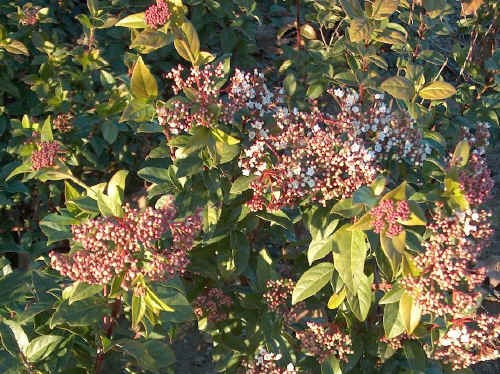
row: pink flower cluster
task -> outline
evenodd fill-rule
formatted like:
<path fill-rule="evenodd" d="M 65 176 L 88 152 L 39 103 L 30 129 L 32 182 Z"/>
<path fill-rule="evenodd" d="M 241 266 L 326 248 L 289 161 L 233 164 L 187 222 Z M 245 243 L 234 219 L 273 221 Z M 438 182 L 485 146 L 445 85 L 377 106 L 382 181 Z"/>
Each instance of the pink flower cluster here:
<path fill-rule="evenodd" d="M 478 362 L 490 360 L 498 359 L 499 355 L 500 337 L 500 318 L 482 314 L 478 314 L 472 321 L 455 321 L 444 335 L 439 338 L 433 347 L 426 345 L 425 348 L 430 358 L 442 361 L 447 364 L 450 364 L 453 370 L 459 370 L 470 366 Z"/>
<path fill-rule="evenodd" d="M 194 103 L 189 102 L 182 97 L 178 96 L 171 99 L 167 105 L 162 105 L 157 107 L 157 114 L 160 125 L 164 127 L 167 134 L 177 135 L 189 131 L 192 127 L 199 126 L 210 127 L 216 119 L 216 113 L 221 110 L 223 104 L 219 97 L 219 91 L 216 87 L 217 80 L 224 78 L 223 64 L 217 65 L 207 65 L 203 68 L 195 67 L 191 68 L 188 78 L 182 78 L 183 67 L 180 65 L 166 74 L 166 78 L 173 80 L 173 84 L 172 88 L 175 96 L 184 91 Z"/>
<path fill-rule="evenodd" d="M 62 152 L 60 144 L 54 141 L 42 141 L 37 143 L 39 149 L 32 152 L 31 158 L 32 166 L 33 170 L 38 170 L 46 167 L 50 167 L 54 166 L 56 162 L 61 156 Z"/>
<path fill-rule="evenodd" d="M 38 23 L 38 14 L 41 8 L 41 7 L 30 5 L 31 3 L 27 3 L 23 8 L 23 13 L 20 19 L 20 23 L 23 25 L 34 25 Z"/>
<path fill-rule="evenodd" d="M 494 181 L 491 175 L 490 169 L 488 168 L 486 159 L 477 153 L 472 153 L 468 162 L 467 167 L 460 171 L 458 179 L 462 190 L 463 190 L 467 200 L 470 205 L 479 205 L 485 202 L 490 196 L 494 185 Z"/>
<path fill-rule="evenodd" d="M 380 342 L 387 344 L 392 350 L 396 351 L 402 348 L 405 341 L 417 339 L 417 337 L 413 335 L 408 335 L 404 333 L 392 338 L 388 338 L 384 336 L 380 338 Z"/>
<path fill-rule="evenodd" d="M 72 251 L 68 254 L 50 252 L 51 266 L 62 274 L 76 281 L 81 281 L 91 284 L 108 284 L 114 277 L 124 273 L 124 282 L 131 282 L 139 273 L 153 281 L 165 280 L 177 274 L 183 274 L 189 262 L 187 253 L 192 248 L 195 237 L 201 228 L 201 217 L 197 214 L 188 217 L 182 221 L 174 221 L 176 210 L 172 199 L 161 209 L 148 208 L 143 211 L 124 206 L 124 217 L 102 217 L 90 220 L 82 224 L 72 226 L 73 240 L 75 244 Z M 162 248 L 159 241 L 168 230 L 172 237 L 172 244 L 167 248 Z"/>
<path fill-rule="evenodd" d="M 232 299 L 228 296 L 219 288 L 211 288 L 206 295 L 201 295 L 197 297 L 193 303 L 194 311 L 197 318 L 200 319 L 206 316 L 209 322 L 213 322 L 214 323 L 224 321 L 228 315 L 226 310 L 231 307 L 233 303 Z"/>
<path fill-rule="evenodd" d="M 268 309 L 274 312 L 278 311 L 285 306 L 286 306 L 295 286 L 295 282 L 290 279 L 281 279 L 277 280 L 268 280 L 266 283 L 266 287 L 267 291 L 262 295 L 268 307 Z"/>
<path fill-rule="evenodd" d="M 276 354 L 267 352 L 267 349 L 261 348 L 258 353 L 255 357 L 254 361 L 246 365 L 246 374 L 294 374 L 298 373 L 293 364 L 289 363 L 285 369 L 278 365 L 278 361 L 281 360 L 282 356 L 281 354 Z"/>
<path fill-rule="evenodd" d="M 370 215 L 372 218 L 371 224 L 372 224 L 376 233 L 382 233 L 385 229 L 388 236 L 397 236 L 403 229 L 401 223 L 399 222 L 408 220 L 410 213 L 409 205 L 407 201 L 394 201 L 390 199 L 387 199 L 380 201 L 378 205 L 370 210 Z"/>
<path fill-rule="evenodd" d="M 351 345 L 352 345 L 351 339 L 349 335 L 343 333 L 337 325 L 330 323 L 307 322 L 308 329 L 296 332 L 296 337 L 301 341 L 303 349 L 315 357 L 320 363 L 324 362 L 327 358 L 333 355 L 338 359 L 344 361 L 348 360 L 348 355 L 353 353 Z"/>
<path fill-rule="evenodd" d="M 295 282 L 290 279 L 281 279 L 277 280 L 268 280 L 266 283 L 266 291 L 263 295 L 263 298 L 266 303 L 269 310 L 276 313 L 288 324 L 296 323 L 300 318 L 301 313 L 305 311 L 305 303 L 301 302 L 293 306 L 290 306 L 292 292 L 295 287 Z"/>
<path fill-rule="evenodd" d="M 418 302 L 424 313 L 440 316 L 448 316 L 455 318 L 475 313 L 480 296 L 480 292 L 475 292 L 477 286 L 481 284 L 485 276 L 484 268 L 474 268 L 474 264 L 483 248 L 487 245 L 492 234 L 488 212 L 483 210 L 470 210 L 449 215 L 445 212 L 442 204 L 438 204 L 431 220 L 427 227 L 429 238 L 422 242 L 425 251 L 415 257 L 415 263 L 422 273 L 417 277 L 408 276 L 402 280 L 403 285 Z"/>
<path fill-rule="evenodd" d="M 153 28 L 157 28 L 166 24 L 171 17 L 171 13 L 168 5 L 165 0 L 156 0 L 156 4 L 154 4 L 147 8 L 145 12 L 145 21 L 147 25 Z"/>

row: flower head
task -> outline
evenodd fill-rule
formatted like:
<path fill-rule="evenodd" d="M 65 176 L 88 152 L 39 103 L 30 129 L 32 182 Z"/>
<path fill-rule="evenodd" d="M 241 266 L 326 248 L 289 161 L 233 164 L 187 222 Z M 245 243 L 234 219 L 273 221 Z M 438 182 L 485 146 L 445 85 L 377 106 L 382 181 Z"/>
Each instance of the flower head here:
<path fill-rule="evenodd" d="M 156 4 L 151 5 L 150 7 L 146 9 L 145 14 L 145 21 L 147 25 L 153 28 L 157 28 L 166 24 L 171 17 L 171 13 L 168 4 L 163 0 L 156 0 Z"/>
<path fill-rule="evenodd" d="M 38 170 L 46 167 L 50 167 L 54 166 L 57 160 L 61 155 L 62 152 L 60 144 L 54 141 L 43 141 L 38 143 L 38 150 L 34 151 L 31 156 L 32 166 L 33 170 Z"/>
<path fill-rule="evenodd" d="M 174 220 L 176 211 L 172 201 L 161 209 L 148 208 L 143 211 L 124 206 L 124 217 L 102 217 L 90 220 L 85 223 L 72 226 L 74 250 L 68 254 L 50 253 L 52 267 L 73 280 L 77 280 L 92 284 L 108 284 L 113 277 L 123 273 L 125 282 L 129 282 L 133 280 L 140 274 L 154 281 L 169 279 L 176 274 L 183 274 L 189 262 L 187 255 L 193 244 L 194 239 L 201 227 L 201 219 L 198 214 L 188 217 L 183 221 Z M 171 243 L 167 248 L 160 245 L 163 235 L 169 231 L 172 238 Z"/>

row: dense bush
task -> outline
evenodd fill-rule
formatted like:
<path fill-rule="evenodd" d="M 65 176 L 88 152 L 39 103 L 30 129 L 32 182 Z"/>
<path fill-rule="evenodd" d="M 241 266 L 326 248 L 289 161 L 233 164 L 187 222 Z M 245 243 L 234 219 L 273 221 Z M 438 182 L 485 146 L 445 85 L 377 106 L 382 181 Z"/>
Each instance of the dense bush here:
<path fill-rule="evenodd" d="M 484 206 L 494 185 L 486 159 L 487 146 L 498 131 L 498 52 L 495 48 L 498 7 L 496 1 L 400 0 L 208 1 L 49 0 L 30 2 L 0 2 L 0 168 L 0 368 L 4 373 L 173 372 L 175 358 L 171 346 L 181 326 L 192 321 L 212 337 L 214 365 L 219 372 L 276 373 L 429 373 L 466 372 L 473 363 L 498 358 L 500 319 L 481 308 L 486 272 L 476 263 L 492 237 L 491 214 Z"/>

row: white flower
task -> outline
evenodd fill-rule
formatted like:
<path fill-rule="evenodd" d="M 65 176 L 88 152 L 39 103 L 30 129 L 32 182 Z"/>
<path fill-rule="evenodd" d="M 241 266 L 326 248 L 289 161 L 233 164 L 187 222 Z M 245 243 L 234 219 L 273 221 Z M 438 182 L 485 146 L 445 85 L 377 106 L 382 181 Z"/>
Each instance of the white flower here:
<path fill-rule="evenodd" d="M 353 105 L 352 110 L 354 113 L 358 113 L 359 111 L 359 107 L 358 106 L 354 106 Z"/>
<path fill-rule="evenodd" d="M 334 90 L 334 95 L 340 98 L 342 98 L 344 95 L 344 91 L 340 88 L 338 88 Z"/>
<path fill-rule="evenodd" d="M 354 143 L 351 147 L 351 151 L 355 153 L 359 151 L 360 147 L 361 146 L 357 143 Z"/>

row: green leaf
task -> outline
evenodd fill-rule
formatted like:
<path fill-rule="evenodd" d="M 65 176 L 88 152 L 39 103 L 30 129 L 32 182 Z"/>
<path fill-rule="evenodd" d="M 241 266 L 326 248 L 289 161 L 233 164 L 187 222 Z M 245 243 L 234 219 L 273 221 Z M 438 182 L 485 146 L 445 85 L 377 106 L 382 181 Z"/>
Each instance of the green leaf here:
<path fill-rule="evenodd" d="M 369 39 L 371 31 L 368 19 L 364 17 L 358 17 L 351 20 L 348 30 L 350 40 L 355 43 L 365 41 Z"/>
<path fill-rule="evenodd" d="M 398 273 L 402 262 L 402 255 L 400 251 L 395 248 L 393 240 L 389 237 L 382 233 L 380 235 L 380 242 L 383 253 L 385 254 L 390 263 L 394 275 Z"/>
<path fill-rule="evenodd" d="M 340 0 L 341 7 L 349 18 L 353 18 L 361 16 L 363 13 L 359 0 Z"/>
<path fill-rule="evenodd" d="M 321 365 L 321 374 L 342 374 L 342 371 L 340 362 L 333 354 L 327 358 Z"/>
<path fill-rule="evenodd" d="M 327 262 L 321 263 L 314 266 L 308 270 L 300 277 L 292 294 L 292 303 L 293 305 L 315 294 L 323 288 L 331 279 L 333 274 L 334 268 L 333 264 Z"/>
<path fill-rule="evenodd" d="M 295 231 L 294 230 L 292 221 L 290 219 L 287 214 L 282 211 L 276 211 L 272 213 L 268 212 L 261 212 L 255 213 L 256 216 L 264 220 L 282 227 L 287 230 L 291 232 Z"/>
<path fill-rule="evenodd" d="M 449 83 L 440 81 L 436 81 L 428 85 L 421 89 L 418 93 L 420 97 L 424 99 L 435 100 L 439 100 L 448 98 L 452 96 L 456 93 L 456 89 Z"/>
<path fill-rule="evenodd" d="M 347 199 L 340 200 L 340 201 L 334 205 L 331 211 L 337 214 L 346 218 L 351 218 L 358 215 L 363 212 L 363 205 L 354 203 L 352 197 Z"/>
<path fill-rule="evenodd" d="M 295 76 L 292 72 L 285 77 L 285 78 L 283 82 L 284 86 L 285 89 L 289 96 L 293 96 L 296 90 L 297 86 L 297 84 Z"/>
<path fill-rule="evenodd" d="M 143 12 L 139 12 L 141 13 L 137 13 L 127 16 L 116 23 L 115 26 L 125 27 L 130 28 L 147 28 L 147 25 L 145 21 L 145 13 Z"/>
<path fill-rule="evenodd" d="M 400 1 L 398 0 L 376 0 L 369 6 L 370 12 L 370 18 L 378 20 L 382 20 L 390 17 L 397 9 Z M 367 4 L 371 4 L 368 1 Z"/>
<path fill-rule="evenodd" d="M 32 340 L 26 348 L 26 352 L 25 353 L 26 357 L 29 362 L 38 362 L 43 360 L 47 358 L 57 349 L 60 344 L 64 339 L 64 336 L 52 335 L 44 335 L 36 338 Z"/>
<path fill-rule="evenodd" d="M 134 97 L 140 99 L 145 99 L 156 98 L 158 95 L 158 89 L 156 80 L 142 60 L 142 57 L 139 56 L 133 70 L 131 80 L 131 91 Z"/>
<path fill-rule="evenodd" d="M 235 145 L 240 143 L 240 140 L 227 134 L 223 131 L 219 129 L 215 128 L 211 128 L 210 131 L 213 137 L 218 141 L 228 145 Z"/>
<path fill-rule="evenodd" d="M 398 99 L 409 101 L 414 95 L 414 89 L 413 85 L 411 81 L 404 77 L 399 76 L 395 76 L 387 79 L 381 83 L 381 88 L 392 96 Z"/>
<path fill-rule="evenodd" d="M 459 167 L 463 167 L 467 165 L 469 159 L 470 153 L 470 147 L 469 143 L 465 140 L 459 142 L 455 148 L 452 158 L 451 163 L 451 165 Z"/>
<path fill-rule="evenodd" d="M 29 56 L 29 52 L 26 46 L 21 42 L 16 40 L 13 40 L 8 43 L 4 42 L 0 43 L 0 47 L 2 47 L 8 52 L 14 54 L 22 54 L 28 56 Z"/>
<path fill-rule="evenodd" d="M 259 255 L 257 259 L 256 272 L 257 283 L 258 289 L 262 291 L 266 289 L 266 282 L 269 280 L 278 278 L 274 268 L 273 261 L 266 249 L 262 249 L 259 253 Z"/>
<path fill-rule="evenodd" d="M 389 291 L 380 299 L 379 304 L 383 305 L 384 304 L 389 304 L 398 302 L 401 298 L 402 294 L 404 293 L 404 289 L 398 286 L 395 286 Z"/>
<path fill-rule="evenodd" d="M 344 226 L 333 234 L 333 251 L 334 265 L 344 283 L 352 293 L 356 293 L 358 286 L 359 277 L 364 274 L 364 268 L 367 250 L 366 235 L 361 230 L 347 230 L 348 227 Z"/>
<path fill-rule="evenodd" d="M 126 170 L 118 170 L 112 177 L 109 182 L 107 187 L 107 191 L 108 195 L 112 202 L 113 206 L 113 211 L 116 213 L 122 213 L 121 208 L 123 203 L 124 197 L 125 184 L 127 176 L 129 172 Z M 121 216 L 121 214 L 116 214 L 116 216 Z"/>
<path fill-rule="evenodd" d="M 148 54 L 169 44 L 172 40 L 168 35 L 162 32 L 154 30 L 144 30 L 137 35 L 133 40 L 130 47 L 137 50 L 143 54 Z"/>
<path fill-rule="evenodd" d="M 317 239 L 316 240 L 312 240 L 308 248 L 307 255 L 308 261 L 310 265 L 315 261 L 320 259 L 324 257 L 328 254 L 333 250 L 333 238 L 331 235 L 330 237 Z"/>
<path fill-rule="evenodd" d="M 399 311 L 399 303 L 391 303 L 384 306 L 383 323 L 385 335 L 388 339 L 396 337 L 401 334 L 406 330 L 401 319 Z"/>
<path fill-rule="evenodd" d="M 401 297 L 399 305 L 399 313 L 404 326 L 409 335 L 413 332 L 420 322 L 422 313 L 420 306 L 417 303 L 412 297 L 412 296 L 405 292 Z"/>
<path fill-rule="evenodd" d="M 71 285 L 67 287 L 63 290 L 62 295 L 63 300 L 68 300 L 69 305 L 77 301 L 83 300 L 95 295 L 103 290 L 103 286 L 99 285 L 93 285 L 78 281 L 74 281 Z"/>
<path fill-rule="evenodd" d="M 200 51 L 200 44 L 198 35 L 194 27 L 191 22 L 185 20 L 181 27 L 180 31 L 181 35 L 174 40 L 174 46 L 179 55 L 183 58 L 191 63 L 196 66 L 197 65 Z"/>
<path fill-rule="evenodd" d="M 53 135 L 52 131 L 51 122 L 50 116 L 45 120 L 40 132 L 41 140 L 44 141 L 53 141 Z"/>
<path fill-rule="evenodd" d="M 403 346 L 404 353 L 407 359 L 407 361 L 411 369 L 418 373 L 422 373 L 425 372 L 426 366 L 426 354 L 422 346 L 419 342 L 412 340 L 404 341 Z"/>
<path fill-rule="evenodd" d="M 2 322 L 9 327 L 13 334 L 15 338 L 17 344 L 19 348 L 19 351 L 25 354 L 29 343 L 28 337 L 21 326 L 21 325 L 14 321 L 6 319 L 5 318 Z M 0 339 L 1 341 L 1 337 L 0 335 Z"/>
<path fill-rule="evenodd" d="M 363 273 L 359 273 L 357 277 L 357 285 L 358 285 L 355 295 L 349 291 L 347 293 L 347 301 L 351 310 L 356 318 L 360 321 L 365 321 L 368 315 L 371 306 L 372 300 L 372 286 L 374 275 L 367 276 Z"/>
<path fill-rule="evenodd" d="M 239 194 L 249 189 L 250 189 L 250 183 L 257 178 L 253 175 L 251 176 L 241 176 L 236 179 L 231 186 L 230 193 L 233 194 Z"/>
<path fill-rule="evenodd" d="M 133 328 L 137 328 L 140 322 L 141 322 L 144 317 L 146 310 L 146 304 L 145 299 L 143 296 L 139 296 L 133 295 L 132 298 L 131 314 L 132 318 L 132 326 Z"/>

